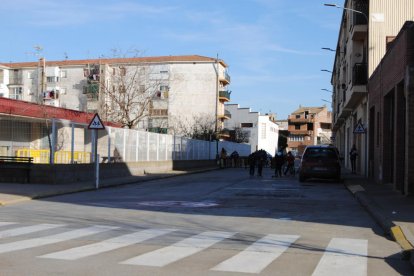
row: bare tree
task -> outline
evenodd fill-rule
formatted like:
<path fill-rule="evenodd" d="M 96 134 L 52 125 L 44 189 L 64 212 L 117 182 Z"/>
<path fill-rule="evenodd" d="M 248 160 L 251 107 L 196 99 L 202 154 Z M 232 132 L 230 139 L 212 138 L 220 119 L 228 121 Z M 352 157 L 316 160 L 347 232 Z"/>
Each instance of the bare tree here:
<path fill-rule="evenodd" d="M 171 119 L 170 128 L 176 134 L 186 137 L 194 139 L 203 140 L 210 140 L 215 138 L 215 120 L 214 116 L 203 114 L 198 115 L 194 115 L 191 119 L 179 117 L 173 118 Z"/>
<path fill-rule="evenodd" d="M 249 142 L 249 138 L 250 134 L 249 132 L 244 130 L 240 127 L 235 127 L 233 131 L 234 133 L 234 142 L 239 143 L 247 143 Z"/>
<path fill-rule="evenodd" d="M 145 64 L 139 64 L 131 62 L 124 64 L 105 66 L 105 77 L 100 79 L 100 87 L 101 105 L 103 117 L 108 120 L 119 123 L 124 127 L 130 128 L 136 128 L 139 122 L 148 116 L 148 112 L 151 102 L 157 93 L 161 82 L 155 78 L 150 79 L 151 74 L 150 69 L 151 67 Z"/>

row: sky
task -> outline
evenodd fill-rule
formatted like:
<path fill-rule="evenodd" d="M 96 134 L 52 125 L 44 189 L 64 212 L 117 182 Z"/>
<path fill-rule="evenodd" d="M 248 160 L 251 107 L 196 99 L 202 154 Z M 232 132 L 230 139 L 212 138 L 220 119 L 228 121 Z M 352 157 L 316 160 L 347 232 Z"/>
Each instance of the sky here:
<path fill-rule="evenodd" d="M 333 70 L 334 52 L 322 50 L 321 47 L 336 48 L 342 10 L 324 6 L 323 3 L 335 3 L 342 6 L 344 1 L 302 0 L 128 0 L 14 0 L 1 2 L 0 13 L 1 38 L 0 43 L 0 63 L 31 61 L 35 61 L 41 53 L 47 60 L 86 59 L 113 56 L 113 49 L 123 53 L 139 51 L 139 56 L 197 55 L 223 59 L 229 67 L 231 98 L 230 102 L 263 113 L 277 113 L 277 119 L 285 119 L 300 106 L 320 106 L 327 105 L 330 109 L 331 93 L 320 89 L 332 90 L 330 82 L 331 74 L 320 70 Z M 43 47 L 40 53 L 36 50 L 36 46 Z"/>

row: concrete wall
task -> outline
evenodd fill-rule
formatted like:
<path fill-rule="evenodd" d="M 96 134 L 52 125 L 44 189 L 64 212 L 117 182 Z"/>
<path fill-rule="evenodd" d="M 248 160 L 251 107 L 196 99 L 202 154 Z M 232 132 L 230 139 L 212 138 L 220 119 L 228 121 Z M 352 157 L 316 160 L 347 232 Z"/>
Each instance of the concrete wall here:
<path fill-rule="evenodd" d="M 217 165 L 215 160 L 176 160 L 172 161 L 144 162 L 116 163 L 106 163 L 100 164 L 100 178 L 102 179 L 144 175 L 148 173 L 167 173 L 173 170 L 189 170 L 201 168 L 215 168 Z M 70 183 L 88 181 L 94 181 L 95 177 L 95 164 L 56 164 L 52 165 L 46 164 L 33 164 L 30 173 L 30 183 L 55 184 Z M 0 182 L 24 182 L 24 177 L 18 177 L 25 171 L 16 169 L 13 173 L 6 176 L 0 176 Z"/>

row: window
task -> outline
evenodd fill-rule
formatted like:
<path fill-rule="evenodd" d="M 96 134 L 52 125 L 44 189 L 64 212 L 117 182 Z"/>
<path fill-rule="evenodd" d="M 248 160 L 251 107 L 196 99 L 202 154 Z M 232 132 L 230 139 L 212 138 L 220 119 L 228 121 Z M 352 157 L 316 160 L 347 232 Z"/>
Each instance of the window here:
<path fill-rule="evenodd" d="M 167 74 L 169 72 L 165 70 L 164 70 L 159 72 L 162 74 Z"/>
<path fill-rule="evenodd" d="M 67 71 L 66 70 L 62 70 L 60 73 L 60 77 L 63 78 L 67 78 Z"/>
<path fill-rule="evenodd" d="M 297 114 L 296 117 L 296 119 L 298 119 L 302 116 L 298 114 Z"/>
<path fill-rule="evenodd" d="M 34 77 L 34 71 L 30 71 L 27 73 L 28 79 L 33 79 Z"/>
<path fill-rule="evenodd" d="M 22 100 L 22 97 L 23 91 L 22 87 L 16 87 L 11 90 L 10 97 L 11 99 Z"/>
<path fill-rule="evenodd" d="M 253 127 L 253 123 L 241 123 L 241 127 L 244 128 L 252 128 Z"/>
<path fill-rule="evenodd" d="M 300 130 L 300 125 L 295 125 L 295 130 Z"/>
<path fill-rule="evenodd" d="M 54 83 L 59 82 L 59 77 L 51 76 L 53 77 L 47 77 L 47 83 Z"/>
<path fill-rule="evenodd" d="M 120 67 L 120 75 L 122 76 L 126 76 L 126 68 L 124 67 Z"/>
<path fill-rule="evenodd" d="M 263 123 L 261 125 L 261 135 L 262 139 L 266 139 L 266 125 L 267 124 Z"/>

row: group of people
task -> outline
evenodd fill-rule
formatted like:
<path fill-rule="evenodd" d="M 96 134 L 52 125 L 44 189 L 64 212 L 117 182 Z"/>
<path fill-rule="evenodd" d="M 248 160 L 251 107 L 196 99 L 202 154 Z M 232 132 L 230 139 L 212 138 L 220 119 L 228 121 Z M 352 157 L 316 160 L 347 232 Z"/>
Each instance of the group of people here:
<path fill-rule="evenodd" d="M 275 177 L 280 177 L 289 173 L 295 176 L 295 159 L 294 155 L 290 151 L 285 155 L 282 151 L 278 151 L 274 157 Z M 269 157 L 266 151 L 262 150 L 258 150 L 249 155 L 248 159 L 249 167 L 249 173 L 252 177 L 255 173 L 255 169 L 257 165 L 257 175 L 262 176 L 263 167 L 271 157 Z M 285 167 L 284 171 L 282 171 L 284 165 Z"/>

